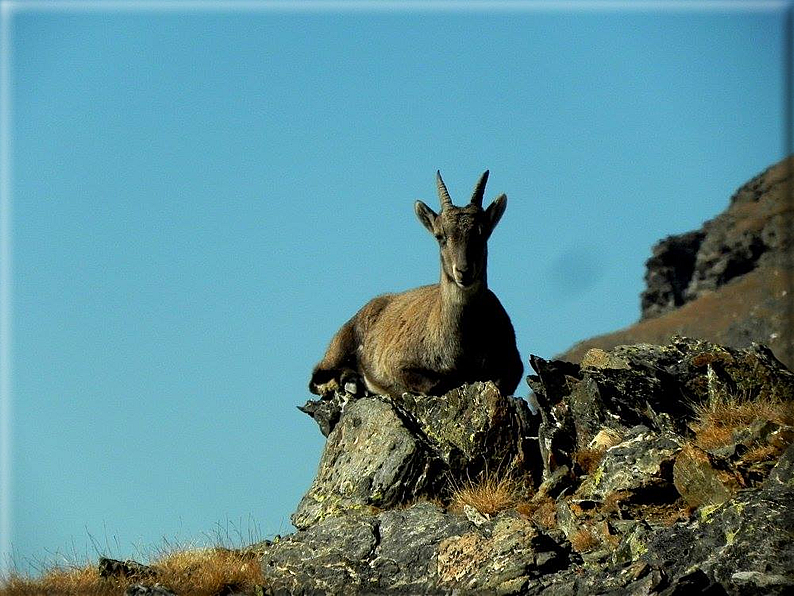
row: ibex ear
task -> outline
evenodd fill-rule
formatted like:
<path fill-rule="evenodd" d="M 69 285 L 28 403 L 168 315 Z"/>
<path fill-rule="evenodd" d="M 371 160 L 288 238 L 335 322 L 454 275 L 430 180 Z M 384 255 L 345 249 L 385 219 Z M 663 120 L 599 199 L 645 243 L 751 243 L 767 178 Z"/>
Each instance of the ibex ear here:
<path fill-rule="evenodd" d="M 489 232 L 495 228 L 505 211 L 507 203 L 507 198 L 505 194 L 501 194 L 490 204 L 485 213 L 489 227 Z"/>
<path fill-rule="evenodd" d="M 417 200 L 415 203 L 415 212 L 419 220 L 428 231 L 433 235 L 435 235 L 434 224 L 437 214 L 422 201 Z"/>

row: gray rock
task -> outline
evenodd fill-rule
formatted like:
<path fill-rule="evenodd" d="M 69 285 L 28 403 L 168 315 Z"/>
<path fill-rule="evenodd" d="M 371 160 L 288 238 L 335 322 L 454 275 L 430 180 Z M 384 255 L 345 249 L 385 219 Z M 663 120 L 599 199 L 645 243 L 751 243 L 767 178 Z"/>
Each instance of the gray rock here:
<path fill-rule="evenodd" d="M 304 406 L 299 406 L 298 409 L 313 418 L 318 425 L 324 437 L 328 437 L 330 433 L 339 421 L 343 411 L 349 400 L 350 396 L 345 393 L 334 392 L 328 396 L 315 400 L 308 400 Z"/>
<path fill-rule="evenodd" d="M 285 539 L 262 547 L 262 567 L 268 594 L 313 594 L 317 593 L 350 594 L 516 594 L 544 575 L 567 567 L 570 551 L 517 514 L 500 514 L 479 527 L 462 516 L 450 514 L 430 503 L 419 503 L 414 506 L 367 516 L 357 515 L 326 519 Z"/>
<path fill-rule="evenodd" d="M 439 587 L 437 568 L 437 559 L 439 546 L 445 539 L 471 531 L 476 531 L 475 526 L 464 517 L 445 513 L 438 507 L 429 503 L 421 503 L 406 509 L 384 512 L 380 517 L 380 533 L 381 541 L 372 566 L 378 573 L 376 582 L 379 587 L 397 593 L 423 593 L 427 590 L 444 592 L 443 588 Z"/>
<path fill-rule="evenodd" d="M 528 381 L 540 405 L 542 421 L 538 433 L 545 478 L 561 465 L 573 466 L 575 452 L 584 448 L 604 429 L 613 429 L 620 433 L 640 424 L 657 433 L 675 433 L 685 437 L 691 434 L 687 423 L 693 418 L 692 406 L 709 400 L 715 393 L 724 392 L 756 396 L 775 396 L 783 400 L 794 400 L 794 376 L 765 346 L 755 345 L 745 349 L 734 349 L 695 339 L 675 337 L 670 345 L 662 346 L 644 344 L 618 347 L 608 352 L 599 350 L 591 357 L 586 355 L 581 366 L 530 356 L 530 363 L 536 374 L 528 376 Z"/>
<path fill-rule="evenodd" d="M 349 404 L 342 419 L 330 434 L 321 458 L 317 476 L 292 517 L 292 522 L 297 528 L 304 529 L 327 517 L 353 511 L 364 511 L 372 507 L 388 508 L 396 506 L 430 493 L 434 482 L 438 482 L 441 465 L 425 441 L 406 427 L 403 418 L 387 400 L 375 397 L 361 399 Z"/>
<path fill-rule="evenodd" d="M 373 396 L 347 402 L 339 421 L 330 433 L 321 459 L 317 476 L 292 517 L 295 526 L 304 529 L 330 515 L 338 515 L 348 511 L 363 511 L 372 507 L 387 509 L 422 498 L 433 498 L 448 494 L 450 484 L 476 478 L 482 471 L 505 474 L 530 475 L 539 471 L 536 439 L 533 435 L 539 419 L 530 413 L 526 402 L 520 398 L 503 397 L 491 382 L 465 385 L 442 396 L 417 396 L 405 394 L 398 400 L 380 396 Z"/>
<path fill-rule="evenodd" d="M 117 560 L 103 557 L 99 559 L 98 568 L 98 573 L 101 578 L 108 578 L 112 577 L 123 578 L 152 578 L 156 576 L 157 572 L 155 568 L 137 562 L 133 560 Z"/>
<path fill-rule="evenodd" d="M 794 442 L 786 450 L 770 473 L 764 483 L 764 487 L 767 492 L 772 492 L 778 490 L 786 491 L 789 490 L 794 490 Z"/>
<path fill-rule="evenodd" d="M 688 297 L 685 294 L 694 274 L 697 255 L 706 233 L 701 230 L 668 237 L 656 244 L 652 250 L 652 255 L 646 263 L 645 283 L 647 288 L 641 293 L 641 309 L 643 318 L 651 318 L 672 310 L 684 304 Z"/>
<path fill-rule="evenodd" d="M 516 594 L 525 591 L 540 577 L 566 567 L 569 561 L 569 552 L 526 520 L 514 515 L 505 514 L 498 517 L 491 524 L 490 531 L 486 533 L 476 530 L 444 540 L 438 547 L 438 575 L 440 584 L 464 593 Z"/>
<path fill-rule="evenodd" d="M 658 530 L 647 541 L 643 547 L 646 551 L 643 557 L 647 562 L 663 567 L 669 575 L 675 576 L 695 566 L 708 576 L 711 581 L 719 583 L 727 594 L 754 594 L 759 592 L 747 587 L 755 576 L 752 572 L 787 578 L 788 584 L 769 580 L 765 594 L 787 594 L 794 576 L 794 492 L 790 486 L 784 489 L 775 481 L 761 488 L 743 491 L 723 504 L 705 508 L 689 523 Z M 785 478 L 788 473 L 781 470 L 780 475 Z"/>
<path fill-rule="evenodd" d="M 675 500 L 679 496 L 674 487 L 672 470 L 675 457 L 682 448 L 680 436 L 667 433 L 656 434 L 649 431 L 633 437 L 607 450 L 603 459 L 594 472 L 585 479 L 575 493 L 576 498 L 602 500 L 620 490 L 628 493 L 626 498 L 640 497 L 647 502 L 661 503 Z"/>
<path fill-rule="evenodd" d="M 369 587 L 366 570 L 379 542 L 378 520 L 371 516 L 348 516 L 340 518 L 329 518 L 308 529 L 262 547 L 262 568 L 265 585 L 271 594 L 351 594 L 366 593 Z"/>
<path fill-rule="evenodd" d="M 721 504 L 729 500 L 737 491 L 740 487 L 735 476 L 715 465 L 713 456 L 692 445 L 686 445 L 676 459 L 673 469 L 673 483 L 687 504 L 693 507 L 712 506 Z"/>
<path fill-rule="evenodd" d="M 492 382 L 476 382 L 453 390 L 442 396 L 418 396 L 406 394 L 395 401 L 403 412 L 406 419 L 412 421 L 453 475 L 459 479 L 475 477 L 482 469 L 504 473 L 533 473 L 539 463 L 537 459 L 536 427 L 540 419 L 530 413 L 527 402 L 520 398 L 503 397 Z"/>

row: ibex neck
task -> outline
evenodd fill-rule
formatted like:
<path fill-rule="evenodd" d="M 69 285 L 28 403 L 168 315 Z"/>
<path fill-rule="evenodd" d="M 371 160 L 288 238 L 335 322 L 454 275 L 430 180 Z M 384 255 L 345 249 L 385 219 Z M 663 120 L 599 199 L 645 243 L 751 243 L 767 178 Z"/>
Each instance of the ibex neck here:
<path fill-rule="evenodd" d="M 462 288 L 442 270 L 440 285 L 441 305 L 444 310 L 460 313 L 464 307 L 477 301 L 487 292 L 487 280 L 484 273 L 480 280 L 476 282 L 470 287 Z"/>

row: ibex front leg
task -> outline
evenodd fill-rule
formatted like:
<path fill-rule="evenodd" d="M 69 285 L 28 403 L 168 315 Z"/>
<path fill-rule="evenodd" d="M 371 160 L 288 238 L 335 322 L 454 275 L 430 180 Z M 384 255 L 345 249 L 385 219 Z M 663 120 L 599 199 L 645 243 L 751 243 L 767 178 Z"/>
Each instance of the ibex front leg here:
<path fill-rule="evenodd" d="M 355 331 L 354 322 L 351 318 L 337 333 L 332 340 L 323 359 L 314 368 L 309 385 L 309 389 L 312 393 L 323 396 L 330 394 L 336 391 L 348 391 L 355 394 L 364 387 L 358 371 L 357 360 L 357 335 Z"/>

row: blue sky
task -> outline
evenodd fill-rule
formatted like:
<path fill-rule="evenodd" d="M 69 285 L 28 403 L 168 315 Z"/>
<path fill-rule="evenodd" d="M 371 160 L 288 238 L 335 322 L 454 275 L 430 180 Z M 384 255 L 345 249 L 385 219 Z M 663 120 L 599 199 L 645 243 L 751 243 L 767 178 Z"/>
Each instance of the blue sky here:
<path fill-rule="evenodd" d="M 441 169 L 454 200 L 464 203 L 482 170 L 492 170 L 486 200 L 507 192 L 509 206 L 490 243 L 489 282 L 511 315 L 525 366 L 531 352 L 549 358 L 579 340 L 636 322 L 645 261 L 654 241 L 695 228 L 722 210 L 737 186 L 784 156 L 783 2 L 714 10 L 627 9 L 539 10 L 527 4 L 513 11 L 485 4 L 474 10 L 336 8 L 324 10 L 234 8 L 169 10 L 90 3 L 77 10 L 50 3 L 4 3 L 8 168 L 4 191 L 12 274 L 9 393 L 5 398 L 7 448 L 3 556 L 24 567 L 31 561 L 142 556 L 168 542 L 199 542 L 219 531 L 264 537 L 292 531 L 288 519 L 313 477 L 324 441 L 313 422 L 294 408 L 306 401 L 309 372 L 337 328 L 372 296 L 438 280 L 437 246 L 412 213 L 417 197 L 435 206 L 434 171 Z"/>

